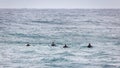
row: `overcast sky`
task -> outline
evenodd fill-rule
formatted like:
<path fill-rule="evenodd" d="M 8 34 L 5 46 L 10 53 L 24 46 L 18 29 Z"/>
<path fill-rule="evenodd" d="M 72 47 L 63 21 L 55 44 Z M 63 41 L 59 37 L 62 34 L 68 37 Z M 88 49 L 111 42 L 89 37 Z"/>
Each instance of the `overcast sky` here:
<path fill-rule="evenodd" d="M 0 8 L 120 8 L 120 0 L 0 0 Z"/>

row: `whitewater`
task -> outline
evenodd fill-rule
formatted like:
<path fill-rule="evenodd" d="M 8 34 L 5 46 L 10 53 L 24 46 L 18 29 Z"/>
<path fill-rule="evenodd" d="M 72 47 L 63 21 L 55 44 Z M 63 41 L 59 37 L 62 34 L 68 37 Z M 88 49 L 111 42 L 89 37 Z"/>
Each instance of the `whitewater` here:
<path fill-rule="evenodd" d="M 120 68 L 120 9 L 0 9 L 0 68 Z M 94 48 L 87 48 L 87 46 L 90 42 L 93 47 Z M 55 42 L 56 46 L 52 47 L 50 43 Z M 64 48 L 62 47 L 66 44 L 69 48 Z M 31 46 L 28 47 L 25 45 L 29 43 Z"/>

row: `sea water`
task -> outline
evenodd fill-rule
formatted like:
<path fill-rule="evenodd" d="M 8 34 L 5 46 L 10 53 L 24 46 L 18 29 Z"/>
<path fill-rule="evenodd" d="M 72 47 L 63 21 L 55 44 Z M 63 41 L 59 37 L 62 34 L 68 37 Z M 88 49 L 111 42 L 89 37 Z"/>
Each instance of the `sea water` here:
<path fill-rule="evenodd" d="M 120 68 L 120 10 L 118 9 L 0 9 L 0 68 Z M 90 42 L 93 47 L 94 48 L 87 48 L 87 46 Z M 56 46 L 52 47 L 50 43 L 55 42 Z M 66 44 L 69 48 L 64 48 L 62 47 Z M 32 46 L 27 47 L 26 44 L 30 44 Z"/>

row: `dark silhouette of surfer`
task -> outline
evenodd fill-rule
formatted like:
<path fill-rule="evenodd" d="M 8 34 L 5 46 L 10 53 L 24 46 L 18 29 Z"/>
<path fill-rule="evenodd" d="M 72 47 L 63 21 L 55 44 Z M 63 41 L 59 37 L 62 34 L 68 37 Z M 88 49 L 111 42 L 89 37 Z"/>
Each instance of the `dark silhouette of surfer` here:
<path fill-rule="evenodd" d="M 52 46 L 56 46 L 56 45 L 53 41 L 51 45 Z"/>
<path fill-rule="evenodd" d="M 90 48 L 94 47 L 89 43 L 87 47 Z"/>
<path fill-rule="evenodd" d="M 28 46 L 30 46 L 30 44 L 25 45 Z"/>
<path fill-rule="evenodd" d="M 68 46 L 66 44 L 62 47 L 64 48 L 68 48 Z"/>

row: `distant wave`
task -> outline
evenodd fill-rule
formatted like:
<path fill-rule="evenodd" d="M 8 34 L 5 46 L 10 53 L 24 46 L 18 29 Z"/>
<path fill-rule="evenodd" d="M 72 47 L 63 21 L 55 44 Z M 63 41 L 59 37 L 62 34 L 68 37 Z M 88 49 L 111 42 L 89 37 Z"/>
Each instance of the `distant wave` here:
<path fill-rule="evenodd" d="M 59 22 L 53 21 L 47 21 L 37 20 L 35 20 L 31 22 L 38 23 L 50 24 L 60 24 L 58 25 L 63 24 L 63 22 Z"/>
<path fill-rule="evenodd" d="M 70 61 L 66 59 L 61 57 L 49 57 L 51 58 L 47 57 L 49 58 L 43 58 L 42 61 L 50 63 L 48 62 L 63 62 Z"/>
<path fill-rule="evenodd" d="M 18 37 L 22 37 L 33 38 L 49 38 L 43 35 L 34 34 L 30 35 L 32 34 L 25 34 L 19 33 L 15 33 L 13 34 L 8 34 L 10 35 Z"/>

